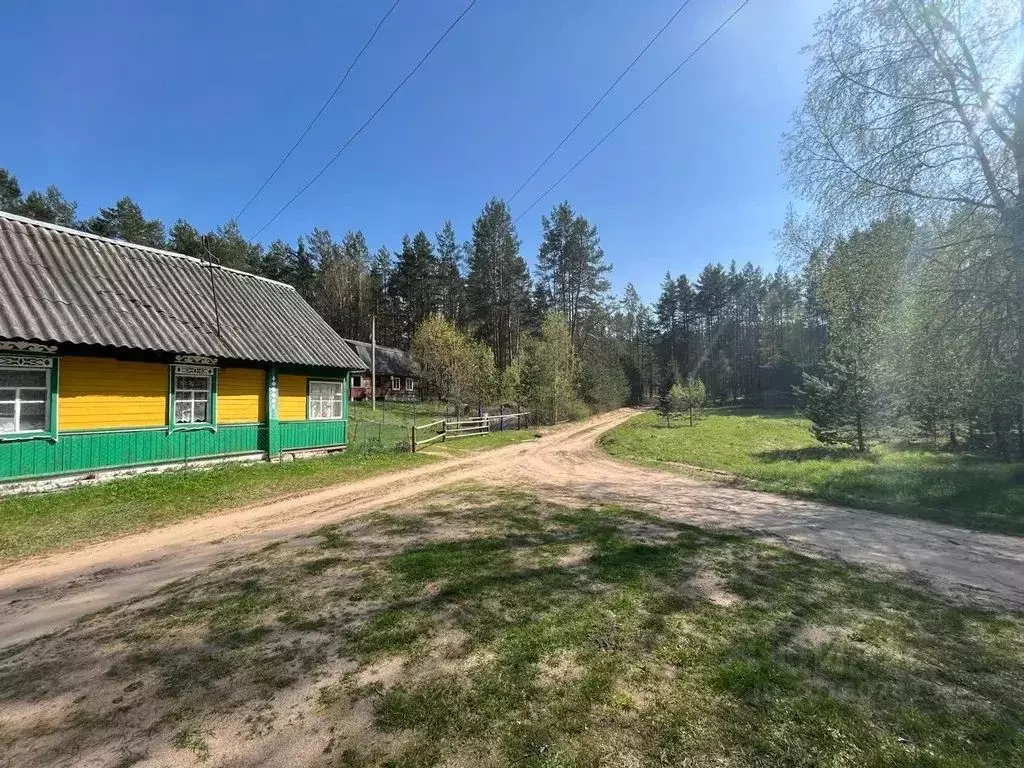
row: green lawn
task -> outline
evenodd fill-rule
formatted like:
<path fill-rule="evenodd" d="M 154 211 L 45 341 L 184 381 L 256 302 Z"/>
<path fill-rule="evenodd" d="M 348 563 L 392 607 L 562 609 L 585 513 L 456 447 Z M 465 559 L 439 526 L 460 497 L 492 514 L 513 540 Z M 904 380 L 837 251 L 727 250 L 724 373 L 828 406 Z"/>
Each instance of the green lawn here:
<path fill-rule="evenodd" d="M 357 447 L 343 454 L 276 464 L 224 465 L 202 470 L 174 470 L 159 474 L 143 475 L 85 487 L 0 499 L 0 562 L 105 539 L 118 535 L 148 529 L 213 512 L 271 500 L 276 497 L 358 480 L 374 474 L 418 466 L 436 459 L 437 455 L 458 456 L 535 438 L 530 430 L 500 432 L 431 446 L 428 454 L 397 453 L 392 451 L 368 452 Z"/>
<path fill-rule="evenodd" d="M 451 409 L 446 404 L 434 401 L 414 402 L 381 402 L 377 402 L 377 411 L 372 410 L 370 402 L 351 402 L 350 419 L 351 445 L 354 450 L 378 449 L 389 450 L 399 446 L 407 448 L 411 438 L 412 424 L 423 425 L 447 418 L 452 418 Z M 495 446 L 532 438 L 532 432 L 528 437 L 520 434 L 516 436 L 506 429 L 503 437 L 490 436 L 453 440 L 450 445 L 469 448 L 469 443 L 478 446 L 489 444 Z M 440 443 L 433 443 L 428 447 L 433 453 L 440 449 Z"/>
<path fill-rule="evenodd" d="M 0 499 L 0 561 L 83 544 L 122 534 L 156 527 L 222 509 L 235 508 L 289 494 L 356 480 L 378 473 L 429 463 L 430 457 L 395 453 L 362 454 L 347 453 L 277 464 L 225 465 L 199 470 L 174 470 L 158 474 L 142 475 L 90 486 Z"/>
<path fill-rule="evenodd" d="M 361 402 L 350 403 L 350 423 L 351 445 L 357 449 L 369 446 L 390 449 L 400 444 L 407 446 L 411 438 L 410 428 L 414 424 L 424 424 L 443 418 L 447 415 L 446 405 L 436 402 L 400 402 L 378 401 L 376 410 L 373 410 L 370 402 Z"/>
<path fill-rule="evenodd" d="M 426 445 L 420 450 L 433 454 L 440 454 L 458 456 L 487 449 L 501 447 L 508 445 L 535 439 L 539 436 L 537 432 L 531 429 L 515 430 L 496 431 L 482 435 L 448 440 L 444 442 L 439 441 Z"/>
<path fill-rule="evenodd" d="M 600 438 L 602 447 L 613 456 L 666 469 L 675 463 L 731 473 L 746 487 L 935 521 L 986 531 L 1024 535 L 1024 464 L 964 453 L 946 453 L 918 444 L 874 446 L 866 456 L 852 450 L 826 447 L 814 441 L 805 419 L 785 414 L 740 411 L 708 414 L 693 428 L 684 420 L 674 420 L 670 429 L 658 415 L 650 412 L 634 418 Z"/>
<path fill-rule="evenodd" d="M 552 768 L 603 766 L 819 766 L 971 768 L 1024 765 L 1024 617 L 956 608 L 897 582 L 747 538 L 713 533 L 616 507 L 566 508 L 523 495 L 466 489 L 419 509 L 407 507 L 346 522 L 241 558 L 79 623 L 67 632 L 0 654 L 0 747 L 11 762 L 28 768 L 65 762 L 130 765 L 145 756 L 239 765 L 265 762 L 333 766 L 518 766 Z"/>

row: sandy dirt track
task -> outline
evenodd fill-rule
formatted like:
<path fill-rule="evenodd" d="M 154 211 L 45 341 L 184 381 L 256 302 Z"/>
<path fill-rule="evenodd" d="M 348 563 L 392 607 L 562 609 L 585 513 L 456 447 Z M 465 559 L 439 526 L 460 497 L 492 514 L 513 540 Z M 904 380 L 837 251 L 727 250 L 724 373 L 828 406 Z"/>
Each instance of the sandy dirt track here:
<path fill-rule="evenodd" d="M 67 552 L 25 560 L 0 570 L 0 648 L 64 629 L 83 615 L 147 593 L 175 579 L 195 574 L 224 558 L 247 552 L 273 541 L 380 508 L 453 484 L 472 481 L 491 485 L 519 487 L 553 499 L 619 504 L 705 527 L 756 533 L 803 551 L 905 573 L 945 595 L 1024 610 L 1024 538 L 979 533 L 946 526 L 736 489 L 629 465 L 609 458 L 595 446 L 597 436 L 636 413 L 622 410 L 549 431 L 541 439 L 330 488 L 302 496 L 209 516 Z"/>

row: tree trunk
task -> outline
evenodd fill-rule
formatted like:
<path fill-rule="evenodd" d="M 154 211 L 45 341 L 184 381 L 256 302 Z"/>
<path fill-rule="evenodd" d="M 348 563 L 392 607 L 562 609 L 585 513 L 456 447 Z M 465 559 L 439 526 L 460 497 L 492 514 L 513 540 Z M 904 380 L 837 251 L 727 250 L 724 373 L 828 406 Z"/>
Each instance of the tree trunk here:
<path fill-rule="evenodd" d="M 1024 57 L 1019 61 L 1017 74 L 1018 86 L 1014 115 L 1013 150 L 1017 184 L 1015 205 L 1012 211 L 1011 246 L 1016 287 L 1017 374 L 1018 378 L 1016 395 L 1021 403 L 1022 422 L 1018 428 L 1018 440 L 1022 457 L 1024 457 L 1024 378 Z M 1018 24 L 1018 36 L 1024 35 L 1024 0 L 1021 0 Z"/>
<path fill-rule="evenodd" d="M 997 453 L 1002 457 L 1008 456 L 1008 446 L 1005 426 L 1005 421 L 1002 414 L 998 409 L 994 409 L 991 416 L 992 426 Z"/>
<path fill-rule="evenodd" d="M 856 418 L 856 431 L 858 451 L 863 452 L 866 450 L 865 446 L 862 416 L 858 411 Z"/>
<path fill-rule="evenodd" d="M 1024 404 L 1022 404 L 1018 410 L 1017 429 L 1018 454 L 1019 458 L 1024 459 Z"/>
<path fill-rule="evenodd" d="M 956 430 L 955 426 L 955 422 L 951 421 L 950 420 L 948 429 L 949 439 L 949 443 L 951 447 L 957 447 L 958 445 Z"/>

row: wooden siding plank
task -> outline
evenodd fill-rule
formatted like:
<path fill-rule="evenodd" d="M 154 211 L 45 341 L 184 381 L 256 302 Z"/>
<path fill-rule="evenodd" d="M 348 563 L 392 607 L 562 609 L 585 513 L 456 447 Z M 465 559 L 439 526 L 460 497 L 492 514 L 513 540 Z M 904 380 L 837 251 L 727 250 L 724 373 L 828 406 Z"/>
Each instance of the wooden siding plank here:
<path fill-rule="evenodd" d="M 278 417 L 280 421 L 304 421 L 307 417 L 307 403 L 306 405 L 308 376 L 281 374 L 279 380 Z"/>
<path fill-rule="evenodd" d="M 165 426 L 167 421 L 168 371 L 166 364 L 121 361 L 111 358 L 75 357 L 62 357 L 60 363 L 58 426 L 60 433 L 64 431 Z"/>
<path fill-rule="evenodd" d="M 241 423 L 253 423 L 265 420 L 265 409 L 266 374 L 263 369 L 247 368 L 221 368 L 218 373 L 217 412 L 217 420 L 219 424 Z"/>

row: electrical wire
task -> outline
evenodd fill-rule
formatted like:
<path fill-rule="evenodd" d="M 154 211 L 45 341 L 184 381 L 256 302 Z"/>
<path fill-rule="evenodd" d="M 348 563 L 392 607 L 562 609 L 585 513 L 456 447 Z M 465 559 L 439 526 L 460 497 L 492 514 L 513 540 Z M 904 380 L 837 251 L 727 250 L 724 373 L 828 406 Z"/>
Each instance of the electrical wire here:
<path fill-rule="evenodd" d="M 728 25 L 737 14 L 751 1 L 744 0 L 721 24 L 705 38 L 661 81 L 574 164 L 526 208 L 516 218 L 514 223 L 518 223 L 527 213 L 535 207 L 552 191 L 558 186 L 586 160 L 651 98 L 670 80 L 703 48 Z"/>
<path fill-rule="evenodd" d="M 523 182 L 516 189 L 508 199 L 510 204 L 519 194 L 536 176 L 547 164 L 564 144 L 568 141 L 618 84 L 632 69 L 649 49 L 662 35 L 692 0 L 685 0 L 670 17 L 651 40 L 644 46 L 636 56 L 605 90 L 598 99 Z"/>
<path fill-rule="evenodd" d="M 476 4 L 479 0 L 472 0 L 465 8 L 451 23 L 406 76 L 397 85 L 386 98 L 317 173 L 284 204 L 278 211 L 250 236 L 249 240 L 254 240 L 324 174 L 387 105 L 402 88 L 415 74 L 465 16 Z"/>
<path fill-rule="evenodd" d="M 381 28 L 398 5 L 401 0 L 394 0 L 393 4 L 379 21 L 362 47 L 358 52 L 327 99 L 271 173 L 235 215 L 234 219 L 236 223 L 244 213 L 259 196 L 281 169 L 331 103 L 346 81 L 353 69 L 372 42 Z"/>

